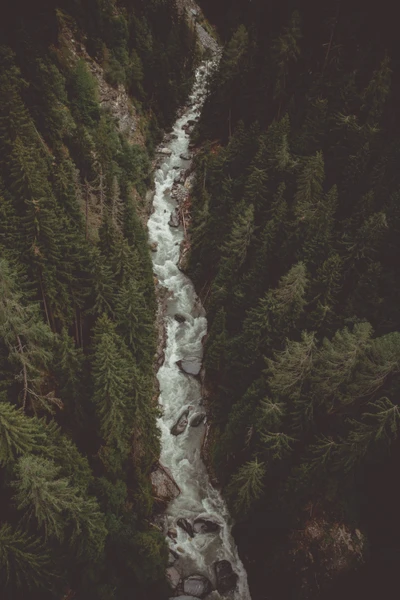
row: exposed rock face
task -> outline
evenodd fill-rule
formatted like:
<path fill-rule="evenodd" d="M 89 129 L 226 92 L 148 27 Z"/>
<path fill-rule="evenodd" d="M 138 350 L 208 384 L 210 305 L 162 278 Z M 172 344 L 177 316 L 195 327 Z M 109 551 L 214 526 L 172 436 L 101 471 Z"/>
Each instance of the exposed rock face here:
<path fill-rule="evenodd" d="M 172 566 L 166 569 L 166 576 L 169 584 L 172 589 L 175 590 L 178 586 L 180 582 L 181 578 L 181 576 L 178 570 L 173 566 Z"/>
<path fill-rule="evenodd" d="M 191 524 L 187 519 L 183 518 L 179 518 L 177 521 L 177 525 L 182 529 L 187 532 L 190 537 L 192 538 L 194 537 L 193 528 Z"/>
<path fill-rule="evenodd" d="M 183 433 L 185 430 L 188 424 L 188 420 L 189 410 L 185 410 L 180 416 L 177 422 L 171 429 L 171 434 L 177 436 Z"/>
<path fill-rule="evenodd" d="M 183 590 L 185 594 L 188 594 L 197 598 L 203 598 L 212 591 L 212 586 L 209 580 L 205 577 L 201 575 L 195 574 L 185 579 L 183 583 Z"/>
<path fill-rule="evenodd" d="M 199 413 L 201 414 L 194 415 L 190 422 L 190 426 L 193 427 L 197 427 L 205 421 L 206 415 L 205 413 Z"/>
<path fill-rule="evenodd" d="M 180 490 L 168 469 L 160 464 L 159 464 L 158 468 L 151 473 L 150 477 L 153 489 L 154 498 L 159 502 L 166 505 L 172 500 L 178 497 L 180 493 Z"/>
<path fill-rule="evenodd" d="M 217 589 L 220 593 L 224 593 L 229 591 L 235 589 L 238 580 L 238 576 L 232 569 L 231 563 L 226 560 L 220 560 L 222 561 L 217 561 L 214 565 L 217 581 Z"/>
<path fill-rule="evenodd" d="M 198 376 L 201 370 L 202 362 L 199 357 L 187 357 L 181 360 L 176 363 L 181 370 L 187 374 Z"/>
<path fill-rule="evenodd" d="M 194 533 L 213 533 L 217 532 L 220 528 L 218 524 L 210 520 L 202 518 L 197 518 L 199 519 L 195 519 L 194 523 L 193 528 Z"/>

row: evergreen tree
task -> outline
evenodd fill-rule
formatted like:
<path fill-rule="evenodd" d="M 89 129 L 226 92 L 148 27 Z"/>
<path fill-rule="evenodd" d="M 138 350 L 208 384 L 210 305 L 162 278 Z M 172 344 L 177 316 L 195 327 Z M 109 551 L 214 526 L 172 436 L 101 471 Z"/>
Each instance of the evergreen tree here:
<path fill-rule="evenodd" d="M 266 472 L 266 468 L 264 463 L 255 459 L 243 465 L 233 477 L 229 485 L 228 494 L 231 499 L 235 512 L 244 515 L 246 515 L 258 500 L 262 497 L 264 490 L 264 484 L 263 480 Z"/>
<path fill-rule="evenodd" d="M 16 469 L 16 474 L 18 478 L 13 485 L 16 491 L 15 499 L 18 510 L 24 510 L 28 519 L 35 519 L 39 529 L 43 529 L 46 536 L 54 537 L 60 541 L 64 539 L 67 527 L 72 526 L 72 542 L 84 531 L 88 540 L 96 540 L 96 553 L 101 554 L 103 549 L 106 533 L 104 522 L 104 517 L 99 510 L 97 503 L 92 497 L 84 498 L 67 478 L 60 477 L 60 469 L 53 461 L 43 458 L 32 456 L 27 456 L 19 459 Z"/>
<path fill-rule="evenodd" d="M 30 418 L 24 415 L 23 409 L 18 409 L 7 402 L 0 402 L 0 464 L 5 465 L 16 460 L 16 455 L 24 455 L 39 451 L 44 446 L 46 437 L 44 430 L 39 421 L 35 418 Z"/>
<path fill-rule="evenodd" d="M 135 383 L 133 373 L 133 368 L 129 363 L 130 355 L 123 341 L 118 335 L 114 324 L 105 315 L 98 319 L 94 332 L 94 350 L 92 372 L 94 388 L 93 400 L 96 408 L 96 412 L 100 421 L 100 430 L 103 440 L 109 445 L 114 445 L 121 452 L 122 456 L 126 456 L 129 450 L 129 441 L 132 425 L 133 407 L 135 388 Z"/>
<path fill-rule="evenodd" d="M 28 589 L 48 587 L 51 580 L 54 576 L 50 569 L 50 555 L 48 551 L 38 538 L 33 537 L 22 531 L 13 529 L 11 525 L 7 523 L 3 523 L 0 529 L 0 581 L 4 586 L 9 586 L 21 588 L 27 585 Z"/>

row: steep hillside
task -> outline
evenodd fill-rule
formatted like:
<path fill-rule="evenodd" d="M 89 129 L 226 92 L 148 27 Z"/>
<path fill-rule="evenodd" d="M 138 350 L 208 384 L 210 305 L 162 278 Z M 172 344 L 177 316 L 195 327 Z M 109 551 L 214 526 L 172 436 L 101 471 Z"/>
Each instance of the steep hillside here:
<path fill-rule="evenodd" d="M 91 599 L 165 598 L 169 595 L 164 579 L 168 551 L 162 534 L 150 522 L 153 502 L 150 473 L 160 454 L 153 362 L 156 349 L 154 281 L 143 219 L 154 148 L 189 92 L 198 55 L 195 28 L 171 1 L 43 0 L 34 3 L 17 0 L 10 5 L 0 24 L 0 539 L 0 597 L 10 600 Z"/>
<path fill-rule="evenodd" d="M 191 256 L 189 270 L 208 312 L 211 327 L 204 347 L 212 425 L 207 451 L 237 521 L 237 542 L 245 557 L 253 599 L 320 598 L 382 593 L 396 582 L 399 553 L 400 525 L 398 506 L 400 349 L 399 276 L 396 258 L 399 253 L 399 120 L 398 115 L 400 60 L 393 14 L 384 4 L 378 12 L 357 1 L 327 5 L 312 1 L 284 3 L 243 0 L 218 4 L 202 1 L 202 5 L 227 42 L 194 138 L 204 148 L 197 159 L 197 179 L 192 196 Z"/>

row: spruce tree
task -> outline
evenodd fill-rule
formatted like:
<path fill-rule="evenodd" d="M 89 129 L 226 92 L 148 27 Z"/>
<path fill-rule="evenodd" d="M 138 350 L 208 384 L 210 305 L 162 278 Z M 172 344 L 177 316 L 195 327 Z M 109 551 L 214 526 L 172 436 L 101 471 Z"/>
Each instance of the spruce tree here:
<path fill-rule="evenodd" d="M 46 437 L 45 432 L 39 421 L 35 418 L 30 418 L 25 415 L 23 409 L 19 409 L 7 402 L 0 402 L 0 464 L 5 465 L 16 460 L 17 455 L 24 455 L 39 451 L 44 449 Z"/>
<path fill-rule="evenodd" d="M 3 523 L 0 529 L 0 582 L 6 589 L 11 587 L 11 589 L 28 587 L 28 589 L 49 587 L 54 576 L 51 570 L 51 562 L 49 550 L 45 546 L 40 539 L 30 535 L 26 532 L 19 529 L 15 529 L 8 523 Z"/>
<path fill-rule="evenodd" d="M 234 509 L 237 514 L 246 515 L 258 500 L 262 497 L 265 486 L 264 479 L 266 471 L 266 467 L 264 463 L 254 459 L 241 466 L 236 474 L 232 478 L 227 491 L 232 503 Z"/>

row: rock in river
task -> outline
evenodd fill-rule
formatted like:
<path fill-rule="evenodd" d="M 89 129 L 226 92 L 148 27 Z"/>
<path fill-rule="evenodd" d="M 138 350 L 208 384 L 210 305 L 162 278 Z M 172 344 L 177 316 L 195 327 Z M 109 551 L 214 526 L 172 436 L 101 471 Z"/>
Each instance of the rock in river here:
<path fill-rule="evenodd" d="M 185 410 L 180 416 L 178 420 L 175 425 L 171 428 L 171 434 L 177 436 L 183 433 L 185 430 L 188 424 L 188 420 L 189 410 Z"/>
<path fill-rule="evenodd" d="M 177 521 L 177 525 L 182 529 L 187 532 L 189 536 L 193 538 L 194 537 L 193 528 L 191 524 L 187 519 L 183 518 L 179 518 Z"/>
<path fill-rule="evenodd" d="M 171 156 L 172 154 L 172 150 L 166 147 L 165 147 L 157 150 L 157 153 L 160 154 L 167 156 Z"/>
<path fill-rule="evenodd" d="M 197 598 L 203 598 L 212 591 L 212 586 L 209 580 L 205 577 L 201 575 L 195 574 L 185 579 L 183 585 L 183 589 L 184 593 L 193 596 Z"/>
<path fill-rule="evenodd" d="M 160 464 L 157 469 L 150 474 L 151 484 L 152 482 L 153 494 L 155 499 L 164 504 L 168 504 L 173 499 L 177 498 L 180 494 L 180 489 L 167 469 Z"/>
<path fill-rule="evenodd" d="M 175 590 L 178 586 L 180 582 L 181 578 L 181 576 L 178 570 L 173 566 L 172 566 L 166 569 L 166 576 L 169 584 L 172 589 Z"/>
<path fill-rule="evenodd" d="M 213 533 L 217 532 L 220 528 L 218 524 L 210 520 L 202 518 L 197 518 L 194 522 L 193 529 L 194 533 Z"/>
<path fill-rule="evenodd" d="M 188 161 L 192 159 L 193 155 L 189 153 L 182 153 L 181 155 L 180 153 L 180 157 L 183 161 L 184 160 Z"/>
<path fill-rule="evenodd" d="M 198 357 L 187 357 L 181 360 L 176 363 L 181 370 L 186 373 L 192 375 L 196 376 L 200 374 L 202 363 L 201 359 Z"/>
<path fill-rule="evenodd" d="M 175 314 L 174 317 L 175 320 L 179 323 L 183 323 L 187 320 L 186 319 L 183 315 L 179 314 Z"/>
<path fill-rule="evenodd" d="M 168 223 L 170 227 L 176 228 L 179 227 L 179 216 L 176 212 L 172 212 L 170 218 L 169 223 Z"/>
<path fill-rule="evenodd" d="M 198 414 L 193 416 L 193 417 L 190 422 L 190 426 L 193 427 L 197 427 L 202 423 L 203 423 L 206 417 L 206 414 L 204 413 L 200 413 Z"/>
<path fill-rule="evenodd" d="M 222 560 L 214 563 L 215 570 L 217 582 L 217 588 L 218 592 L 223 593 L 227 592 L 236 588 L 238 576 L 232 569 L 231 563 L 226 560 Z"/>

